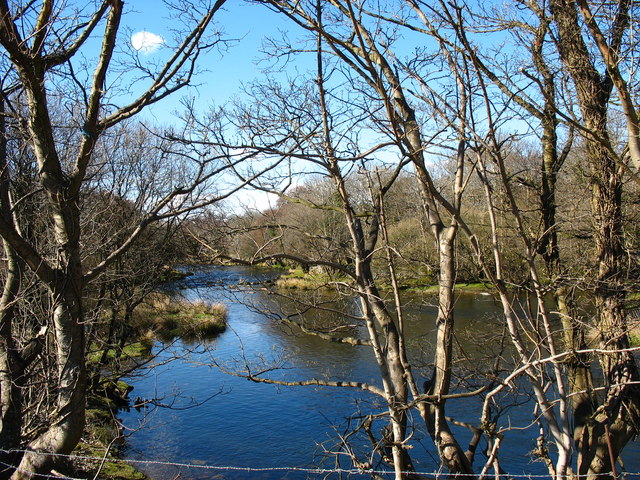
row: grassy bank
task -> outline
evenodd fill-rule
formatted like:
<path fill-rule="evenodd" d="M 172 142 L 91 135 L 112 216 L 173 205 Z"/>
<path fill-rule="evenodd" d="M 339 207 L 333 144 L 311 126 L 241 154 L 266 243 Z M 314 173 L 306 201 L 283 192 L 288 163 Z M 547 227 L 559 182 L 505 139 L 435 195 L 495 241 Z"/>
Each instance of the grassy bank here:
<path fill-rule="evenodd" d="M 217 303 L 213 304 L 202 301 L 191 302 L 183 299 L 175 299 L 163 293 L 153 293 L 136 309 L 133 319 L 136 327 L 164 338 L 184 337 L 189 338 L 204 338 L 214 336 L 224 331 L 226 327 L 227 309 L 223 304 Z"/>
<path fill-rule="evenodd" d="M 331 275 L 321 272 L 309 272 L 305 273 L 301 268 L 289 270 L 286 274 L 281 275 L 276 282 L 276 286 L 279 288 L 305 290 L 315 290 L 321 288 L 329 288 L 331 283 L 340 282 L 350 282 L 350 279 L 342 276 L 335 275 Z"/>
<path fill-rule="evenodd" d="M 85 458 L 74 459 L 68 467 L 70 476 L 77 478 L 85 478 L 89 479 L 98 478 L 102 480 L 148 480 L 147 476 L 121 459 L 120 452 L 125 443 L 120 426 L 115 417 L 119 407 L 118 403 L 105 396 L 91 394 L 88 399 L 86 418 L 86 424 L 82 439 L 74 451 L 74 456 Z M 118 382 L 115 387 L 124 398 L 131 388 L 123 382 Z"/>
<path fill-rule="evenodd" d="M 321 288 L 329 288 L 331 283 L 340 282 L 350 283 L 351 279 L 341 276 L 315 272 L 306 273 L 299 269 L 292 269 L 287 273 L 281 276 L 276 283 L 277 287 L 287 289 L 310 290 L 315 290 Z M 399 288 L 404 291 L 419 293 L 437 293 L 439 286 L 433 283 L 433 277 L 430 276 L 410 278 L 400 282 Z M 489 289 L 485 283 L 462 283 L 456 285 L 456 289 L 460 291 L 475 292 L 487 292 Z M 379 287 L 383 290 L 390 289 L 391 285 L 387 283 L 381 283 Z"/>
<path fill-rule="evenodd" d="M 122 360 L 141 358 L 150 354 L 153 343 L 151 338 L 145 337 L 135 342 L 127 344 L 121 348 L 111 348 L 106 351 L 106 361 L 112 361 L 118 358 Z M 91 350 L 87 356 L 87 361 L 89 365 L 97 363 L 101 360 L 105 350 Z"/>

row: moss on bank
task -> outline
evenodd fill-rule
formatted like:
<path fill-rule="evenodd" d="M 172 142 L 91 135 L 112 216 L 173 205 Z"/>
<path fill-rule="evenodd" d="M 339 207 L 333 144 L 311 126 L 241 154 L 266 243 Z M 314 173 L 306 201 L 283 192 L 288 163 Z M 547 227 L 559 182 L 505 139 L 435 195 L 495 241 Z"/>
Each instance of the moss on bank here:
<path fill-rule="evenodd" d="M 120 427 L 115 418 L 117 406 L 107 398 L 94 396 L 89 399 L 89 407 L 87 411 L 87 425 L 81 442 L 76 449 L 76 454 L 87 457 L 104 459 L 104 463 L 100 460 L 85 460 L 81 466 L 82 470 L 94 476 L 99 468 L 100 470 L 98 478 L 108 480 L 146 480 L 148 477 L 134 467 L 122 461 L 119 457 L 124 441 L 121 437 Z M 125 395 L 130 389 L 121 384 L 125 382 L 117 382 L 120 389 L 125 388 L 120 394 Z"/>
<path fill-rule="evenodd" d="M 488 292 L 491 288 L 485 283 L 460 283 L 455 285 L 455 291 L 474 292 L 480 293 L 483 292 Z M 404 289 L 411 292 L 430 293 L 437 293 L 439 289 L 439 285 L 424 285 L 426 286 L 414 287 Z"/>
<path fill-rule="evenodd" d="M 133 387 L 120 380 L 111 381 L 100 378 L 98 384 L 93 387 L 88 397 L 86 415 L 86 425 L 80 442 L 74 451 L 71 459 L 56 469 L 65 475 L 74 478 L 99 478 L 105 480 L 149 480 L 146 475 L 119 458 L 121 450 L 125 444 L 120 425 L 116 418 L 118 409 L 128 406 L 128 396 Z M 132 321 L 137 341 L 127 344 L 122 348 L 97 349 L 88 353 L 87 364 L 96 366 L 103 358 L 107 360 L 107 370 L 123 360 L 133 360 L 149 356 L 155 337 L 172 337 L 201 338 L 214 336 L 225 330 L 227 311 L 223 304 L 212 304 L 200 301 L 194 302 L 173 299 L 163 293 L 153 293 L 135 311 Z"/>
<path fill-rule="evenodd" d="M 627 308 L 629 314 L 628 319 L 629 335 L 630 347 L 636 347 L 640 346 L 640 292 L 633 292 L 628 295 L 627 300 L 628 301 Z"/>
<path fill-rule="evenodd" d="M 120 450 L 125 445 L 120 426 L 115 417 L 118 410 L 118 404 L 108 397 L 95 394 L 90 394 L 87 401 L 86 420 L 85 428 L 81 439 L 69 461 L 57 466 L 56 471 L 67 477 L 89 479 L 98 478 L 102 480 L 150 480 L 147 476 L 120 458 Z M 131 387 L 124 382 L 115 382 L 114 387 L 120 390 L 119 394 L 125 398 Z"/>
<path fill-rule="evenodd" d="M 121 349 L 111 348 L 107 351 L 106 356 L 107 360 L 112 360 L 117 357 L 123 359 L 132 359 L 144 357 L 150 354 L 153 342 L 146 338 L 141 338 L 139 341 L 127 344 Z M 96 350 L 94 351 L 90 351 L 87 356 L 87 360 L 88 364 L 97 364 L 101 359 L 103 354 L 103 350 Z"/>
<path fill-rule="evenodd" d="M 629 341 L 631 347 L 636 347 L 640 346 L 640 311 L 636 316 L 631 318 L 629 322 Z"/>
<path fill-rule="evenodd" d="M 313 290 L 330 287 L 330 284 L 336 282 L 349 282 L 350 280 L 343 276 L 333 275 L 318 271 L 306 273 L 300 268 L 290 270 L 285 274 L 281 275 L 276 282 L 276 286 L 279 288 L 288 289 Z"/>

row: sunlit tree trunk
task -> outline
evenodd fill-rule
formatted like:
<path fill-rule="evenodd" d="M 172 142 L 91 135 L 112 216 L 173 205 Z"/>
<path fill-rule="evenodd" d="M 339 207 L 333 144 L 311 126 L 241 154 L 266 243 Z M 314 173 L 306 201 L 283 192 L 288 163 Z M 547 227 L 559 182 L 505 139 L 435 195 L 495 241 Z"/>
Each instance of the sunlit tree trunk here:
<path fill-rule="evenodd" d="M 21 283 L 23 279 L 24 264 L 7 241 L 3 241 L 4 253 L 6 261 L 6 274 L 3 292 L 0 301 L 0 444 L 2 448 L 0 455 L 0 478 L 8 478 L 11 472 L 4 465 L 14 465 L 19 455 L 8 451 L 19 448 L 21 444 L 21 432 L 23 417 L 22 387 L 25 381 L 24 376 L 25 361 L 21 357 L 13 330 L 14 320 L 18 302 Z M 6 218 L 11 219 L 10 184 L 8 173 L 9 169 L 8 165 L 4 121 L 4 116 L 0 120 L 0 214 Z"/>
<path fill-rule="evenodd" d="M 419 408 L 442 460 L 451 473 L 472 474 L 473 470 L 468 458 L 450 429 L 446 416 L 446 397 L 450 389 L 453 360 L 454 305 L 455 299 L 454 293 L 457 270 L 455 252 L 458 229 L 457 221 L 452 217 L 449 225 L 445 225 L 438 208 L 433 181 L 425 163 L 423 142 L 421 132 L 415 116 L 415 112 L 406 99 L 398 77 L 382 55 L 376 52 L 375 60 L 393 92 L 392 98 L 386 98 L 386 92 L 382 90 L 378 92 L 389 104 L 389 119 L 395 126 L 398 137 L 396 141 L 406 150 L 415 169 L 424 210 L 437 248 L 439 269 L 438 282 L 438 312 L 435 323 L 436 329 L 436 339 L 433 376 L 430 380 L 430 391 L 424 393 L 435 395 L 436 400 L 426 404 L 419 401 Z M 461 201 L 464 165 L 465 143 L 462 138 L 463 133 L 459 132 L 461 139 L 458 144 L 456 171 L 455 175 L 453 208 L 459 209 Z M 463 85 L 459 92 L 462 124 L 466 107 L 466 95 Z"/>
<path fill-rule="evenodd" d="M 640 392 L 637 385 L 632 384 L 640 379 L 633 354 L 629 351 L 628 328 L 624 308 L 623 267 L 624 251 L 622 213 L 622 169 L 613 158 L 607 123 L 608 106 L 613 85 L 611 78 L 607 73 L 601 74 L 594 68 L 591 55 L 584 41 L 575 3 L 558 0 L 549 3 L 559 34 L 558 48 L 561 58 L 574 82 L 585 128 L 586 154 L 585 161 L 589 167 L 591 190 L 591 205 L 598 274 L 593 289 L 596 312 L 595 325 L 600 334 L 600 347 L 611 352 L 600 355 L 600 363 L 608 385 L 604 402 L 595 412 L 576 440 L 579 455 L 578 464 L 579 474 L 595 478 L 605 478 L 615 468 L 610 458 L 616 459 L 626 443 L 637 434 L 640 420 Z M 613 23 L 612 45 L 619 45 L 628 21 L 628 2 L 624 2 Z"/>
<path fill-rule="evenodd" d="M 47 453 L 69 454 L 76 446 L 83 432 L 85 418 L 86 388 L 86 379 L 83 342 L 84 338 L 78 291 L 72 288 L 62 288 L 54 296 L 55 307 L 53 320 L 58 370 L 57 400 L 56 405 L 58 413 L 57 419 L 46 432 L 39 436 L 29 446 L 30 452 L 24 454 L 22 460 L 12 478 L 15 480 L 32 478 L 34 472 L 43 472 L 51 468 L 56 457 Z M 40 450 L 46 454 L 39 455 Z"/>
<path fill-rule="evenodd" d="M 391 448 L 393 465 L 396 480 L 402 480 L 413 467 L 408 453 L 404 446 L 406 439 L 407 423 L 406 406 L 408 389 L 403 360 L 402 344 L 397 326 L 390 314 L 377 288 L 371 264 L 380 232 L 380 203 L 377 197 L 371 199 L 374 205 L 373 212 L 365 231 L 363 224 L 355 212 L 334 152 L 330 122 L 330 113 L 327 107 L 322 53 L 323 35 L 317 35 L 317 81 L 321 110 L 325 152 L 328 172 L 334 182 L 342 203 L 345 219 L 351 238 L 355 267 L 355 279 L 369 336 L 376 360 L 380 371 L 388 408 L 392 438 Z M 316 20 L 322 25 L 322 4 L 316 3 Z"/>
<path fill-rule="evenodd" d="M 192 19 L 200 18 L 156 73 L 147 72 L 149 80 L 148 88 L 124 106 L 104 108 L 107 91 L 107 76 L 118 41 L 117 37 L 124 4 L 121 0 L 100 1 L 91 15 L 84 18 L 65 17 L 52 0 L 45 0 L 36 4 L 0 1 L 0 40 L 9 69 L 7 74 L 20 91 L 21 104 L 15 112 L 24 112 L 25 118 L 19 121 L 38 168 L 38 181 L 47 201 L 46 235 L 53 246 L 52 253 L 25 238 L 4 209 L 0 218 L 0 235 L 47 289 L 51 300 L 52 313 L 47 322 L 50 336 L 53 341 L 56 371 L 50 374 L 57 381 L 52 395 L 55 399 L 44 427 L 20 442 L 27 450 L 13 476 L 16 480 L 47 472 L 57 455 L 70 453 L 77 444 L 83 432 L 86 400 L 85 341 L 83 299 L 86 284 L 103 273 L 138 240 L 149 224 L 217 201 L 218 197 L 186 204 L 179 202 L 169 211 L 175 197 L 189 195 L 212 175 L 205 171 L 209 161 L 199 160 L 199 170 L 185 184 L 163 190 L 163 196 L 145 206 L 148 210 L 128 231 L 125 238 L 109 251 L 89 270 L 83 263 L 81 219 L 87 208 L 83 203 L 83 193 L 99 138 L 107 130 L 188 84 L 193 75 L 195 58 L 216 41 L 201 45 L 207 27 L 225 0 L 220 0 L 198 12 L 195 6 Z M 98 25 L 102 25 L 101 42 L 90 83 L 80 92 L 61 92 L 68 104 L 78 108 L 83 126 L 71 124 L 81 132 L 69 136 L 77 143 L 62 145 L 54 112 L 50 105 L 49 93 L 56 83 L 50 80 L 58 73 L 73 80 L 76 88 L 83 89 L 75 70 L 78 66 L 72 60 L 89 38 L 94 38 Z M 3 337 L 8 338 L 9 323 L 3 321 Z"/>
<path fill-rule="evenodd" d="M 49 113 L 46 109 L 47 102 L 42 91 L 32 84 L 31 72 L 25 68 L 23 75 L 26 79 L 28 105 L 30 116 L 28 125 L 34 141 L 34 152 L 41 168 L 40 175 L 52 209 L 54 240 L 57 250 L 57 257 L 42 279 L 49 289 L 53 306 L 52 331 L 55 344 L 56 363 L 58 370 L 56 412 L 56 420 L 51 422 L 49 429 L 35 439 L 28 447 L 34 452 L 25 453 L 13 477 L 17 479 L 30 478 L 33 472 L 46 472 L 55 458 L 49 455 L 38 455 L 38 451 L 68 454 L 75 448 L 83 431 L 86 394 L 86 378 L 84 362 L 84 328 L 82 320 L 82 299 L 84 283 L 80 250 L 80 190 L 69 188 L 68 182 L 61 170 L 57 155 Z M 36 61 L 33 69 L 37 72 L 38 66 Z M 32 265 L 34 271 L 38 272 L 38 266 Z"/>

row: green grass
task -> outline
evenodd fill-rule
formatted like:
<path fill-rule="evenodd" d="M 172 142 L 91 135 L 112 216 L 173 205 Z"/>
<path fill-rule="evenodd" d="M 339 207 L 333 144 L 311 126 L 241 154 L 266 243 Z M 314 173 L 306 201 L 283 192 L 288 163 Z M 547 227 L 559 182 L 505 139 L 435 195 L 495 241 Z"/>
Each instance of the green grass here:
<path fill-rule="evenodd" d="M 631 347 L 636 347 L 640 346 L 640 317 L 629 320 L 629 341 Z"/>
<path fill-rule="evenodd" d="M 148 478 L 145 475 L 130 465 L 123 462 L 116 462 L 107 461 L 104 464 L 100 473 L 100 478 L 108 480 L 144 480 Z"/>
<path fill-rule="evenodd" d="M 307 290 L 312 290 L 328 286 L 331 282 L 342 281 L 351 281 L 345 277 L 337 277 L 319 273 L 305 273 L 299 268 L 290 270 L 287 274 L 283 275 L 277 280 L 276 285 L 280 288 Z M 439 286 L 432 275 L 424 275 L 405 279 L 400 281 L 399 288 L 404 291 L 420 293 L 434 293 L 438 291 Z M 486 283 L 479 282 L 475 283 L 464 283 L 456 284 L 456 291 L 475 292 L 486 292 L 489 288 Z M 386 284 L 381 284 L 380 289 L 390 289 L 392 285 Z"/>
<path fill-rule="evenodd" d="M 289 272 L 279 277 L 275 285 L 280 288 L 306 290 L 314 290 L 319 288 L 328 287 L 330 283 L 338 281 L 348 281 L 345 277 L 338 275 L 331 275 L 324 273 L 304 273 L 301 268 L 290 269 Z"/>
<path fill-rule="evenodd" d="M 629 293 L 627 297 L 628 303 L 627 307 L 629 312 L 631 312 L 628 318 L 628 324 L 630 329 L 629 336 L 629 340 L 632 347 L 636 347 L 640 346 L 640 292 Z"/>

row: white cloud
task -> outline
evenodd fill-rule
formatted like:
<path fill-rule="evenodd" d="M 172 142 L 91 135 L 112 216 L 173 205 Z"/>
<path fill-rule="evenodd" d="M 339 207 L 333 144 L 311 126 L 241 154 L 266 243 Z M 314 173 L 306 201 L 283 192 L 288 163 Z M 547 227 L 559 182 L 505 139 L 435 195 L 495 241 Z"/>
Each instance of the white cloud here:
<path fill-rule="evenodd" d="M 140 31 L 135 33 L 131 37 L 131 44 L 134 49 L 144 54 L 149 54 L 153 53 L 159 49 L 164 43 L 164 39 L 160 36 L 156 34 L 146 31 Z"/>

